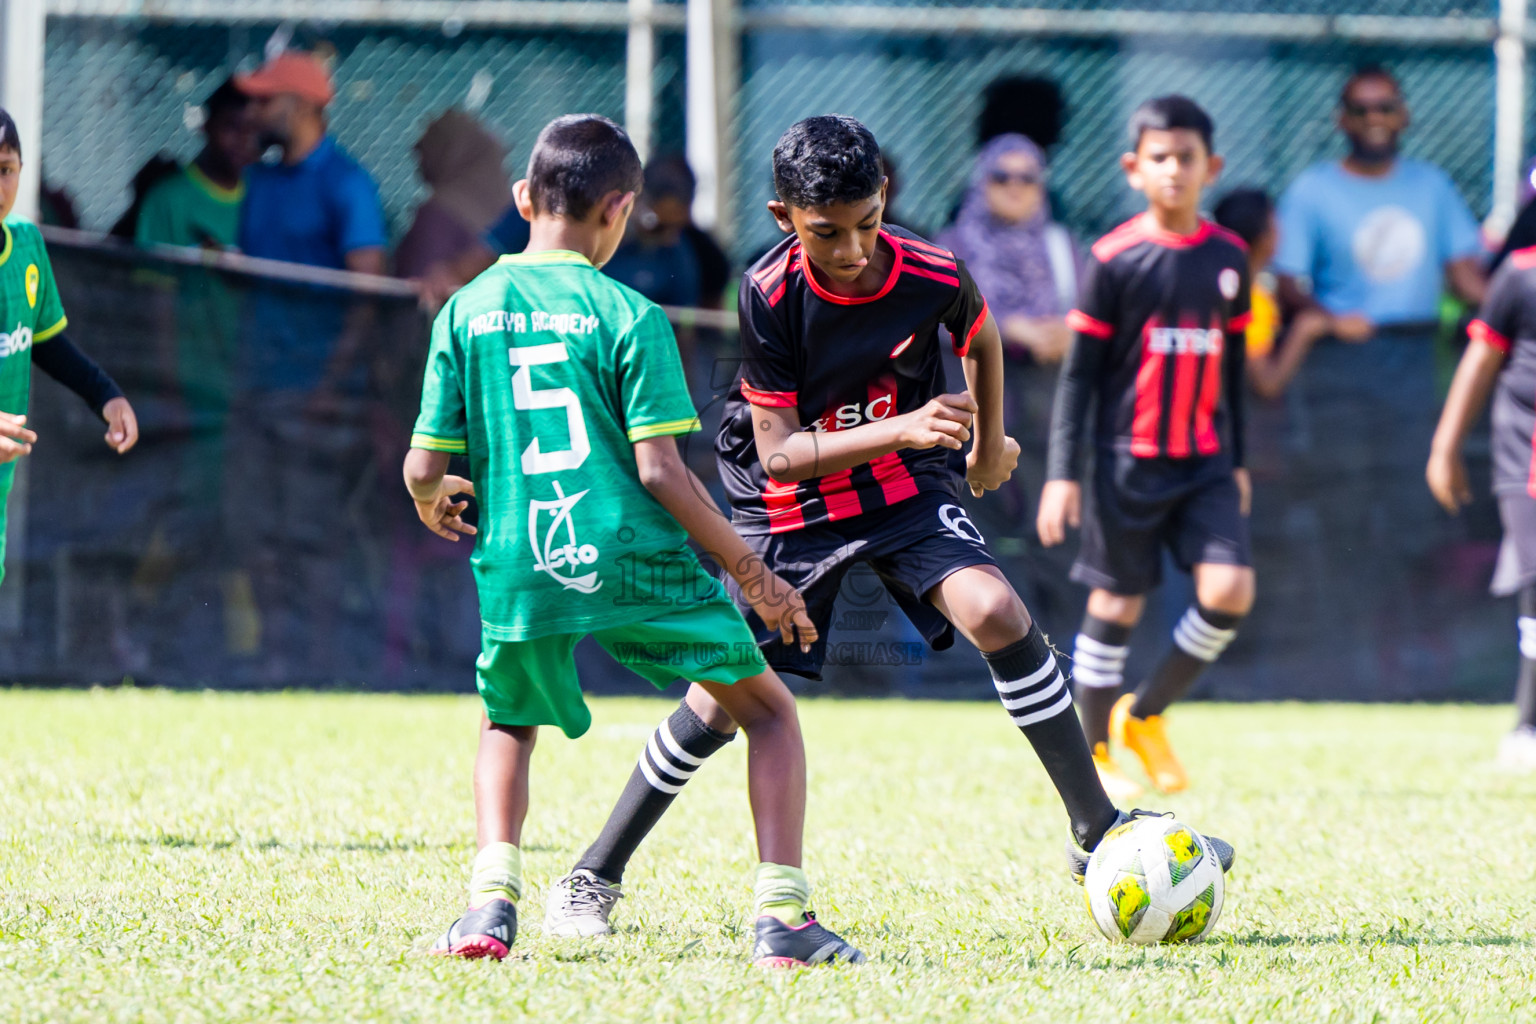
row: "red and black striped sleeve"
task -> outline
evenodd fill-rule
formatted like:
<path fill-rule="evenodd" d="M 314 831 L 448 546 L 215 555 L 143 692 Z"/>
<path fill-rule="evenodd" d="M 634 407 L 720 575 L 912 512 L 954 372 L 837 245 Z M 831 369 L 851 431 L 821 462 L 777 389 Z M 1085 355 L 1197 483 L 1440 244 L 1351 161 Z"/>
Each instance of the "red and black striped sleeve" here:
<path fill-rule="evenodd" d="M 942 321 L 952 337 L 956 354 L 963 357 L 969 352 L 970 345 L 980 330 L 989 314 L 988 306 L 977 285 L 967 270 L 963 261 L 955 257 L 955 271 L 959 284 L 955 298 L 943 314 Z"/>
<path fill-rule="evenodd" d="M 739 316 L 742 356 L 740 376 L 742 398 L 753 405 L 782 408 L 798 407 L 798 381 L 794 353 L 770 295 L 764 292 L 750 272 L 743 278 L 739 294 Z M 770 285 L 781 286 L 779 282 L 769 281 Z"/>
<path fill-rule="evenodd" d="M 1089 411 L 1108 345 L 1113 340 L 1118 320 L 1119 296 L 1114 281 L 1112 261 L 1105 261 L 1095 253 L 1087 262 L 1081 285 L 1078 305 L 1067 315 L 1067 322 L 1075 334 L 1059 378 L 1050 427 L 1047 463 L 1047 480 L 1071 480 L 1077 478 L 1082 462 L 1082 449 Z"/>
<path fill-rule="evenodd" d="M 1468 333 L 1472 340 L 1492 347 L 1507 357 L 1511 350 L 1519 330 L 1524 275 L 1514 259 L 1504 261 L 1494 274 L 1476 318 L 1469 324 Z"/>

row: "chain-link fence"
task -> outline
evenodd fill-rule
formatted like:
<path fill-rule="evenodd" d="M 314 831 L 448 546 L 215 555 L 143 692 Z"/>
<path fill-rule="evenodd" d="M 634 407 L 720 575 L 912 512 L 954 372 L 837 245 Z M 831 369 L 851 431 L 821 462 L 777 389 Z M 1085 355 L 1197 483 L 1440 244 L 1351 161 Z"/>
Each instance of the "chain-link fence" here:
<path fill-rule="evenodd" d="M 1383 62 L 1400 74 L 1414 115 L 1407 151 L 1445 167 L 1476 211 L 1487 213 L 1493 196 L 1496 0 L 1304 0 L 1284 4 L 1269 0 L 1119 0 L 1090 8 L 1079 0 L 1032 0 L 1029 12 L 1004 4 L 890 2 L 889 18 L 867 5 L 749 1 L 732 15 L 741 53 L 730 94 L 724 226 L 740 258 L 763 248 L 775 233 L 761 206 L 769 196 L 768 153 L 781 130 L 796 117 L 833 110 L 865 119 L 901 165 L 900 213 L 916 228 L 935 230 L 948 219 L 969 165 L 984 85 L 1006 74 L 1044 75 L 1060 84 L 1069 116 L 1054 158 L 1053 187 L 1061 219 L 1086 236 L 1102 230 L 1132 209 L 1116 165 L 1128 112 L 1149 94 L 1184 91 L 1212 110 L 1229 180 L 1280 190 L 1306 165 L 1340 150 L 1333 117 L 1338 90 L 1353 65 Z M 198 144 L 189 110 L 232 68 L 254 64 L 273 35 L 334 53 L 339 95 L 332 113 L 337 136 L 377 178 L 397 234 L 422 196 L 409 149 L 431 116 L 451 106 L 469 106 L 510 142 L 509 172 L 524 164 L 536 128 L 561 111 L 590 110 L 625 119 L 626 26 L 622 21 L 540 28 L 477 26 L 473 12 L 504 7 L 493 0 L 451 5 L 465 15 L 439 23 L 384 24 L 201 20 L 187 23 L 58 15 L 48 23 L 43 158 L 48 180 L 72 194 L 86 228 L 106 229 L 126 206 L 133 172 L 158 151 L 187 157 Z M 652 151 L 681 151 L 686 144 L 686 56 L 678 4 L 645 5 L 655 20 L 650 119 Z M 54 9 L 114 10 L 119 4 L 54 1 Z M 620 5 L 547 4 L 572 10 Z M 1008 16 L 989 32 L 986 16 Z M 256 12 L 293 5 L 251 4 Z M 395 3 L 405 13 L 424 5 Z"/>

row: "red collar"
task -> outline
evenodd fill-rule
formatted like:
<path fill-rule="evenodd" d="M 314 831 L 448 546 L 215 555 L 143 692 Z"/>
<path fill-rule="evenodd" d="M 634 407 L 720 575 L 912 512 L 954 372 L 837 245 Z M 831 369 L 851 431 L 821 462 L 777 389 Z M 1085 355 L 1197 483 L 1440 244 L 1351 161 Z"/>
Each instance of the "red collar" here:
<path fill-rule="evenodd" d="M 903 248 L 889 235 L 882 229 L 877 237 L 885 242 L 894 254 L 894 262 L 887 278 L 879 290 L 870 296 L 854 297 L 838 295 L 830 291 L 818 282 L 815 275 L 814 265 L 802 249 L 801 260 L 809 286 L 817 296 L 827 301 L 842 305 L 854 305 L 876 301 L 890 292 L 901 274 L 904 262 Z"/>

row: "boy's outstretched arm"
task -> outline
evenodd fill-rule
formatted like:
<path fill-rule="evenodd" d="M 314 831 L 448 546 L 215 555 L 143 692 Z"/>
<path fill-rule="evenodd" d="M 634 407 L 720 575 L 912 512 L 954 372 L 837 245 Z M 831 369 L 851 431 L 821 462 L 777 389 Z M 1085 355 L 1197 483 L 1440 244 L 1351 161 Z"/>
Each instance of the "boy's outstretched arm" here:
<path fill-rule="evenodd" d="M 475 495 L 472 482 L 464 478 L 446 475 L 450 457 L 448 453 L 412 447 L 408 452 L 403 469 L 405 483 L 415 503 L 419 519 L 435 534 L 457 543 L 460 534 L 473 535 L 478 532 L 476 527 L 463 522 L 461 517 L 469 502 L 452 500 L 458 494 Z"/>
<path fill-rule="evenodd" d="M 998 326 L 991 314 L 987 313 L 983 324 L 971 340 L 962 362 L 969 392 L 976 406 L 972 428 L 973 444 L 967 459 L 967 479 L 973 494 L 979 498 L 985 491 L 998 488 L 1008 479 L 1017 465 L 1021 447 L 1016 440 L 1006 435 L 1004 421 L 1004 373 L 1002 339 Z"/>
<path fill-rule="evenodd" d="M 139 434 L 135 413 L 118 385 L 104 370 L 64 335 L 60 334 L 32 347 L 32 363 L 79 397 L 110 426 L 104 441 L 119 454 L 125 453 L 136 444 Z"/>
<path fill-rule="evenodd" d="M 644 486 L 690 535 L 739 584 L 748 601 L 769 628 L 778 630 L 787 644 L 798 643 L 806 652 L 819 637 L 799 593 L 765 565 L 740 537 L 699 480 L 682 460 L 673 436 L 663 435 L 634 442 L 634 451 L 639 478 Z"/>
<path fill-rule="evenodd" d="M 1435 498 L 1448 512 L 1455 514 L 1473 499 L 1461 448 L 1468 432 L 1486 405 L 1491 391 L 1506 358 L 1506 353 L 1493 344 L 1474 339 L 1467 347 L 1455 373 L 1433 440 L 1426 470 L 1426 480 Z"/>

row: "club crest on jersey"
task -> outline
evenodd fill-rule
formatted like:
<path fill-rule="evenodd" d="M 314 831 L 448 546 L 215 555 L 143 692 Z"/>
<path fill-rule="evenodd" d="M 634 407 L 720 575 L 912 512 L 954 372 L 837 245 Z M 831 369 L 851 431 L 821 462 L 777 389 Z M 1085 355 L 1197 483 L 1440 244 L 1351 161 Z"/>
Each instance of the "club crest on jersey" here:
<path fill-rule="evenodd" d="M 1148 349 L 1152 354 L 1169 355 L 1193 354 L 1198 356 L 1221 355 L 1223 348 L 1223 333 L 1219 328 L 1165 327 L 1151 327 L 1148 336 Z"/>
<path fill-rule="evenodd" d="M 25 272 L 25 287 L 28 304 L 30 308 L 35 308 L 40 284 L 40 272 L 37 264 L 29 264 Z"/>
<path fill-rule="evenodd" d="M 1221 270 L 1218 276 L 1218 288 L 1224 298 L 1230 301 L 1236 298 L 1241 284 L 1240 276 L 1237 270 L 1229 267 Z"/>
<path fill-rule="evenodd" d="M 942 525 L 960 539 L 979 545 L 984 545 L 985 539 L 962 507 L 954 504 L 944 504 L 939 509 L 938 516 Z"/>
<path fill-rule="evenodd" d="M 589 492 L 584 490 L 569 496 L 565 495 L 559 483 L 553 485 L 556 496 L 554 501 L 529 500 L 529 543 L 534 553 L 534 568 L 548 575 L 567 589 L 591 595 L 603 586 L 596 571 L 578 575 L 579 566 L 595 564 L 600 553 L 593 544 L 579 544 L 572 515 L 575 505 Z M 547 516 L 547 525 L 541 529 L 541 516 Z"/>

